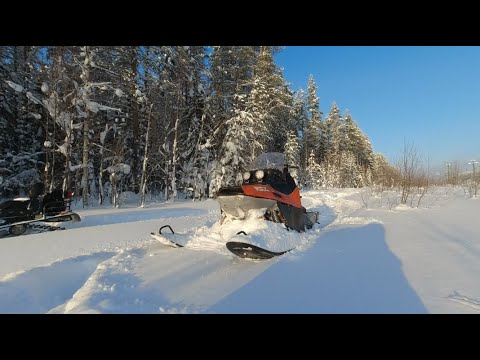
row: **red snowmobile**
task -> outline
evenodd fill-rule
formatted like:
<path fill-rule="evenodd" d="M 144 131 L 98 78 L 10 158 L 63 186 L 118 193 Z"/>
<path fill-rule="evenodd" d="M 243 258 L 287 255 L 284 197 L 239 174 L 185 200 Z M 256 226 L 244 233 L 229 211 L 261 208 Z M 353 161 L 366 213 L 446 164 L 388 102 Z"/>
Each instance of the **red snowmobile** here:
<path fill-rule="evenodd" d="M 243 183 L 239 186 L 233 186 L 220 188 L 217 194 L 217 199 L 220 205 L 223 218 L 230 217 L 243 220 L 250 210 L 265 208 L 264 219 L 285 224 L 288 229 L 293 229 L 301 232 L 311 228 L 318 220 L 318 212 L 309 212 L 302 206 L 300 193 L 295 181 L 289 172 L 289 168 L 284 159 L 284 155 L 280 153 L 265 153 L 258 156 L 247 171 L 243 175 Z"/>
<path fill-rule="evenodd" d="M 241 185 L 230 186 L 220 188 L 216 196 L 221 209 L 222 223 L 228 218 L 242 220 L 248 218 L 253 209 L 264 209 L 263 219 L 285 224 L 286 228 L 302 232 L 313 227 L 318 220 L 318 212 L 309 212 L 302 206 L 300 192 L 285 162 L 284 154 L 278 153 L 264 153 L 256 158 L 249 170 L 243 173 L 243 180 Z M 249 243 L 234 241 L 229 241 L 224 245 L 234 254 L 242 258 L 259 259 L 267 259 L 284 254 L 292 249 L 279 252 L 274 252 Z M 174 247 L 184 247 L 188 241 L 189 236 L 185 234 L 176 234 L 170 225 L 163 225 L 157 233 L 151 233 L 152 237 L 166 245 Z M 243 230 L 236 234 L 247 235 Z M 161 231 L 168 228 L 167 233 Z"/>

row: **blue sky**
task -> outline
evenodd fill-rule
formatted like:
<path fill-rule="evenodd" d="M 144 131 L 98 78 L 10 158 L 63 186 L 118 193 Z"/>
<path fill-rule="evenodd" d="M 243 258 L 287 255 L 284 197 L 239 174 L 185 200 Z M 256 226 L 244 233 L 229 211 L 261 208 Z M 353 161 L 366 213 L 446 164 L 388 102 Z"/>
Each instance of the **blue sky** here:
<path fill-rule="evenodd" d="M 474 158 L 480 161 L 480 47 L 427 47 L 388 46 L 383 47 L 343 46 L 332 47 L 326 46 L 289 46 L 275 56 L 277 64 L 284 69 L 284 75 L 293 90 L 306 89 L 309 75 L 313 74 L 317 85 L 320 107 L 325 116 L 330 109 L 332 102 L 336 101 L 342 112 L 348 109 L 362 130 L 368 135 L 375 152 L 382 152 L 391 162 L 398 158 L 405 140 L 413 142 L 422 157 L 430 160 L 430 164 L 439 166 L 446 161 L 459 160 L 463 170 L 469 166 L 467 162 Z"/>

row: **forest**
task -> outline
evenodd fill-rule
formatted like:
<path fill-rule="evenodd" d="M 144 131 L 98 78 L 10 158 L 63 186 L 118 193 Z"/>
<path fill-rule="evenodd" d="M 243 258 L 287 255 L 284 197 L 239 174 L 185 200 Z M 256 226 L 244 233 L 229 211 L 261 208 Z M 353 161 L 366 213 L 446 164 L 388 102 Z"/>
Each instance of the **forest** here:
<path fill-rule="evenodd" d="M 292 91 L 275 61 L 275 54 L 282 48 L 267 46 L 2 46 L 0 53 L 0 198 L 26 193 L 32 184 L 42 181 L 49 190 L 58 188 L 75 192 L 85 206 L 108 203 L 118 207 L 118 194 L 129 191 L 140 195 L 139 205 L 143 206 L 148 196 L 170 201 L 187 194 L 195 199 L 212 197 L 220 187 L 240 182 L 243 172 L 257 155 L 264 152 L 284 152 L 297 183 L 303 188 L 361 187 L 376 184 L 387 187 L 395 185 L 400 169 L 391 166 L 382 154 L 375 153 L 368 138 L 346 109 L 339 109 L 336 103 L 328 104 L 328 111 L 321 111 L 315 80 L 311 74 L 306 90 Z"/>

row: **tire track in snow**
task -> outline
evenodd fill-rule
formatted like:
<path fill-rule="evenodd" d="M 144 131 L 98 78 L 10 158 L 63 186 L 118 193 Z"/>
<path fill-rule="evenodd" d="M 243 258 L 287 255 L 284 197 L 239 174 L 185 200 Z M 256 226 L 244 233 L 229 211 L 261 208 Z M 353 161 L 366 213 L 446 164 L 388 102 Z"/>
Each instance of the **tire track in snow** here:
<path fill-rule="evenodd" d="M 116 253 L 113 252 L 100 252 L 87 255 L 85 255 L 58 261 L 46 266 L 37 267 L 20 273 L 6 275 L 0 282 L 0 313 L 14 313 L 18 314 L 25 313 L 29 314 L 40 313 L 45 313 L 63 303 L 72 297 L 75 292 L 83 285 L 95 270 L 98 264 L 111 257 Z"/>
<path fill-rule="evenodd" d="M 320 227 L 326 229 L 340 225 L 354 225 L 374 223 L 375 222 L 380 223 L 382 222 L 373 218 L 363 217 L 358 217 L 354 216 L 357 211 L 361 210 L 363 206 L 360 200 L 356 198 L 360 192 L 360 190 L 348 190 L 342 191 L 338 189 L 319 191 L 308 191 L 303 195 L 305 206 L 308 209 L 314 211 L 319 211 L 320 215 Z"/>
<path fill-rule="evenodd" d="M 123 251 L 99 264 L 96 270 L 76 293 L 66 303 L 52 311 L 56 313 L 194 313 L 201 312 L 250 281 L 277 261 L 276 259 L 258 262 L 239 259 L 234 256 L 220 256 L 215 252 L 166 247 L 157 243 Z"/>

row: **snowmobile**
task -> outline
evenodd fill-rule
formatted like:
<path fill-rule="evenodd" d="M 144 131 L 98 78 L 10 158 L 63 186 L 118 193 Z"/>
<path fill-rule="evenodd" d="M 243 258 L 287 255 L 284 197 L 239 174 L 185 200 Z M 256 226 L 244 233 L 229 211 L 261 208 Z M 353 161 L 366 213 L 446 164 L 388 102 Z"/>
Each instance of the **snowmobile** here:
<path fill-rule="evenodd" d="M 255 209 L 265 209 L 262 219 L 284 224 L 288 230 L 292 229 L 301 232 L 312 228 L 318 221 L 319 212 L 308 212 L 302 205 L 299 189 L 288 169 L 293 167 L 286 164 L 284 155 L 280 153 L 265 153 L 258 156 L 252 163 L 248 171 L 244 172 L 242 176 L 242 184 L 224 187 L 220 188 L 216 195 L 216 199 L 220 205 L 221 215 L 221 223 L 224 223 L 227 219 L 240 220 L 246 219 Z M 259 259 L 267 259 L 284 254 L 292 249 L 280 252 L 274 252 L 244 242 L 230 241 L 225 244 L 229 250 L 236 255 L 244 258 Z M 175 240 L 175 233 L 168 224 L 160 228 L 158 233 L 151 233 L 153 238 L 173 247 L 184 247 Z M 166 227 L 169 231 L 168 235 L 162 232 Z M 244 231 L 240 231 L 236 234 L 247 235 Z"/>
<path fill-rule="evenodd" d="M 33 228 L 38 231 L 49 231 L 63 229 L 63 228 L 45 223 L 52 222 L 58 222 L 71 221 L 76 222 L 81 220 L 79 215 L 75 213 L 70 209 L 73 192 L 63 192 L 57 189 L 43 195 L 45 187 L 42 183 L 36 183 L 30 189 L 27 197 L 20 197 L 0 203 L 0 236 L 4 236 L 8 234 L 15 236 L 22 235 L 29 228 Z"/>
<path fill-rule="evenodd" d="M 285 224 L 286 228 L 301 232 L 311 228 L 318 220 L 318 212 L 309 212 L 302 206 L 300 193 L 295 181 L 289 172 L 289 166 L 285 163 L 283 153 L 265 153 L 258 156 L 250 166 L 250 170 L 243 173 L 243 184 L 238 186 L 221 187 L 217 193 L 217 199 L 221 207 L 222 220 L 228 217 L 235 219 L 244 219 L 252 209 L 259 209 L 266 208 L 264 219 Z"/>

